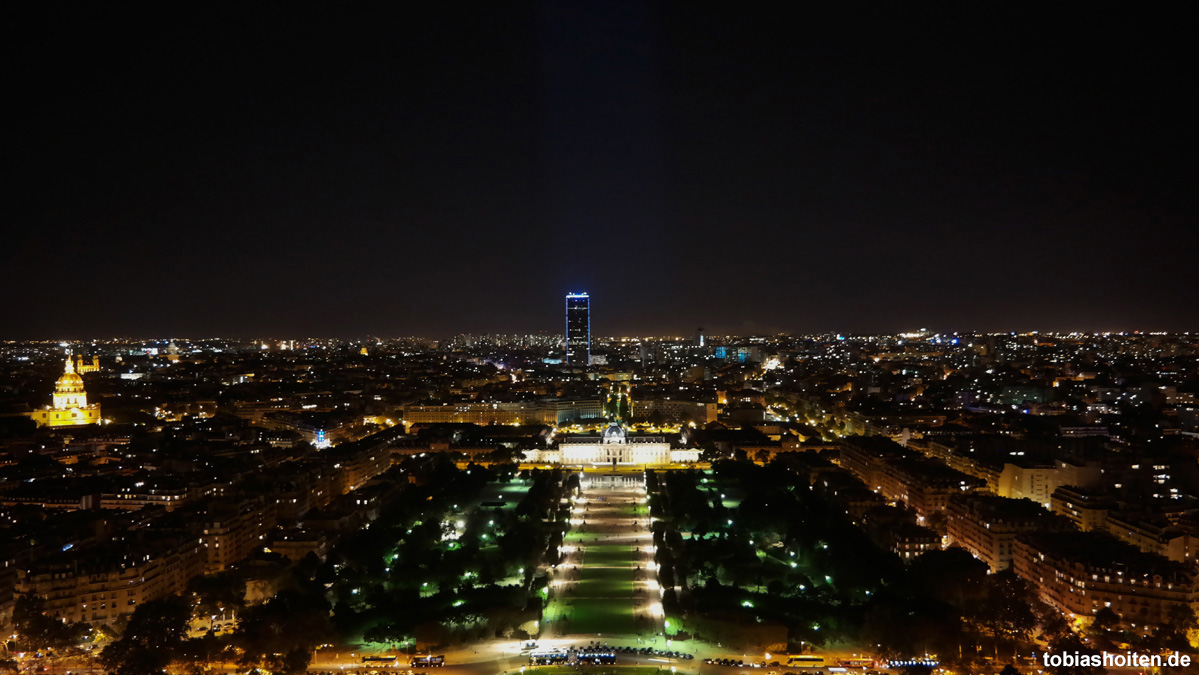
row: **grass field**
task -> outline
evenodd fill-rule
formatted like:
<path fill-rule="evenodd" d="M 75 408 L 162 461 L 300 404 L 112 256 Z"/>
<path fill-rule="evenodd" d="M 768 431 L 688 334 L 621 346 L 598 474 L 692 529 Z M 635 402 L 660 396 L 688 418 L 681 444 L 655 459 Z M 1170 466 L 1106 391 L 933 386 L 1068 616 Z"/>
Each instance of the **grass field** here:
<path fill-rule="evenodd" d="M 590 508 L 572 517 L 588 520 L 588 526 L 577 525 L 565 535 L 565 544 L 585 547 L 577 581 L 573 584 L 573 592 L 555 599 L 550 613 L 555 617 L 566 615 L 571 619 L 563 628 L 564 633 L 581 633 L 611 635 L 634 634 L 638 632 L 634 614 L 634 571 L 641 558 L 635 545 L 627 543 L 618 544 L 596 543 L 605 541 L 606 536 L 625 537 L 632 532 L 626 529 L 606 535 L 593 531 L 592 526 L 611 519 L 629 519 L 646 516 L 646 506 L 638 504 L 596 501 L 590 501 Z M 577 672 L 569 669 L 560 671 L 545 670 L 540 672 Z M 627 668 L 620 668 L 618 672 L 635 672 Z M 592 667 L 587 670 L 592 673 L 601 672 Z M 591 531 L 579 532 L 584 527 Z M 652 669 L 644 672 L 658 672 Z"/>
<path fill-rule="evenodd" d="M 604 635 L 629 634 L 636 632 L 631 599 L 574 598 L 570 607 L 566 610 L 571 619 L 570 632 L 577 633 L 600 634 Z"/>
<path fill-rule="evenodd" d="M 517 480 L 510 483 L 491 482 L 484 486 L 479 495 L 469 506 L 473 508 L 479 508 L 483 503 L 492 504 L 484 509 L 495 509 L 497 504 L 502 503 L 501 509 L 506 510 L 514 509 L 523 498 L 527 492 L 529 485 L 522 481 Z"/>
<path fill-rule="evenodd" d="M 633 589 L 633 575 L 631 570 L 624 568 L 600 568 L 590 567 L 585 564 L 581 571 L 574 595 L 577 598 L 600 598 L 617 597 L 626 598 L 631 596 Z"/>
<path fill-rule="evenodd" d="M 610 567 L 630 567 L 635 565 L 637 560 L 637 554 L 631 545 L 587 545 L 585 556 L 585 566 Z"/>

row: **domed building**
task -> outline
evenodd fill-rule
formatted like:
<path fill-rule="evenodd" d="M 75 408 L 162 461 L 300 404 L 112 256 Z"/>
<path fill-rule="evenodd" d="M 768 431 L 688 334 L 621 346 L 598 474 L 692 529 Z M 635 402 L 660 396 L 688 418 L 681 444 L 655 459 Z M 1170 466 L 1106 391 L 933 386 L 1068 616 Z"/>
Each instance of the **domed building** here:
<path fill-rule="evenodd" d="M 34 411 L 28 415 L 40 426 L 60 427 L 65 426 L 75 426 L 101 423 L 100 404 L 88 404 L 83 379 L 75 370 L 75 363 L 69 355 L 65 364 L 65 372 L 57 381 L 55 391 L 52 397 L 53 405 L 41 410 Z"/>
<path fill-rule="evenodd" d="M 566 435 L 559 438 L 555 446 L 542 450 L 528 450 L 523 453 L 526 462 L 558 464 L 568 466 L 666 466 L 674 464 L 689 464 L 699 460 L 699 449 L 675 448 L 668 437 L 653 435 L 631 435 L 620 425 L 614 422 L 599 435 L 591 434 Z"/>

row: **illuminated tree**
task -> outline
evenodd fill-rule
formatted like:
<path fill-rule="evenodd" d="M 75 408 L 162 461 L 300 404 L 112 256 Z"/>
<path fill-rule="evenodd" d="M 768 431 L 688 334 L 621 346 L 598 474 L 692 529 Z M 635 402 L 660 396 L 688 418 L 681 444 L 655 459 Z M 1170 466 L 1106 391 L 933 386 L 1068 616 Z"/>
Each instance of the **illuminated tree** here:
<path fill-rule="evenodd" d="M 89 624 L 69 622 L 45 614 L 44 601 L 40 598 L 23 595 L 16 600 L 13 610 L 12 620 L 19 644 L 23 648 L 36 651 L 51 648 L 57 649 L 74 645 L 81 641 L 90 629 Z"/>
<path fill-rule="evenodd" d="M 191 615 L 191 609 L 187 601 L 176 594 L 161 599 L 147 602 L 137 607 L 130 619 L 121 638 L 104 649 L 100 658 L 101 663 L 119 675 L 158 675 L 178 656 L 187 634 L 187 628 Z"/>

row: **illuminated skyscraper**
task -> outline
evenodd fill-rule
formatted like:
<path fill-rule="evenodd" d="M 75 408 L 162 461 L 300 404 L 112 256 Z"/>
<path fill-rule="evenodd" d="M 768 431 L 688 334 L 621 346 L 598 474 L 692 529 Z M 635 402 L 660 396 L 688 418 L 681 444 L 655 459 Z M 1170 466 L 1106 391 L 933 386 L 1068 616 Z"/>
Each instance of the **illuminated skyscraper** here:
<path fill-rule="evenodd" d="M 568 293 L 566 297 L 566 360 L 567 364 L 587 366 L 590 361 L 590 328 L 589 297 L 588 293 Z"/>

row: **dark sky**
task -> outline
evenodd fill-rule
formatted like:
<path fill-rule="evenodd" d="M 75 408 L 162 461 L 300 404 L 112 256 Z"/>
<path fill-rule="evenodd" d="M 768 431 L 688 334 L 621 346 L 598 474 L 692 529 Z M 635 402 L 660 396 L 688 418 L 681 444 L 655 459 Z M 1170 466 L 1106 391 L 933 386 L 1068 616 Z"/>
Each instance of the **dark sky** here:
<path fill-rule="evenodd" d="M 896 332 L 925 326 L 940 330 L 1199 330 L 1195 58 L 1190 18 L 1155 7 L 1075 5 L 1047 15 L 1042 5 L 902 3 L 847 5 L 838 17 L 817 12 L 819 3 L 693 5 L 563 1 L 550 3 L 390 3 L 390 11 L 283 3 L 252 9 L 204 4 L 131 10 L 63 5 L 4 10 L 6 200 L 1 259 L 5 301 L 0 338 L 143 336 L 339 336 L 561 331 L 564 293 L 589 290 L 597 334 L 800 332 Z"/>

